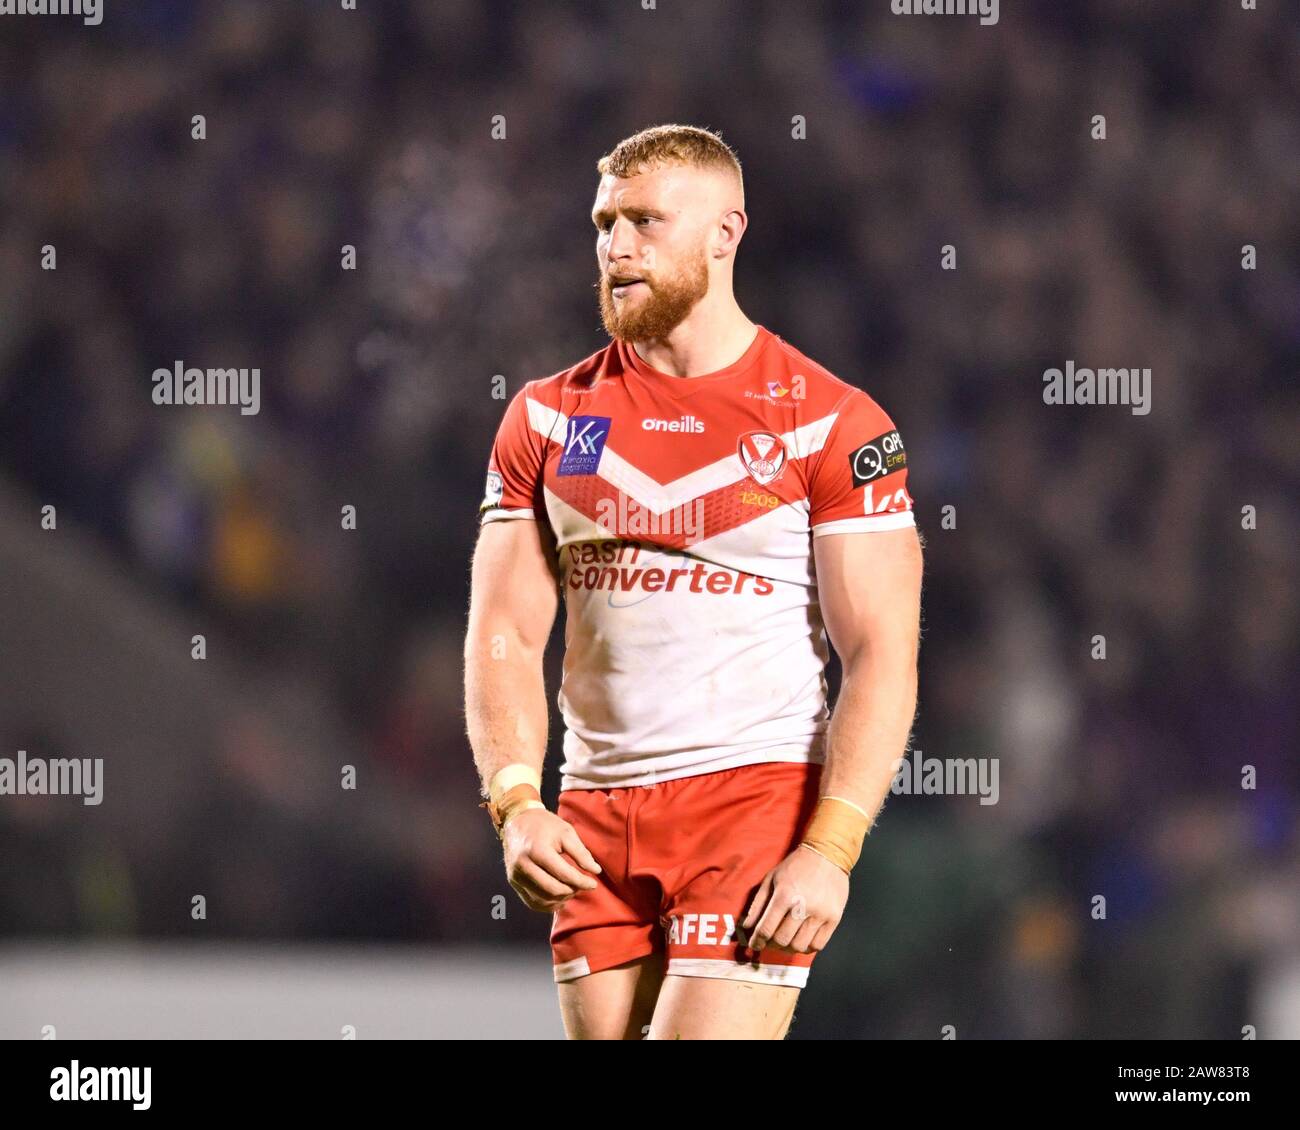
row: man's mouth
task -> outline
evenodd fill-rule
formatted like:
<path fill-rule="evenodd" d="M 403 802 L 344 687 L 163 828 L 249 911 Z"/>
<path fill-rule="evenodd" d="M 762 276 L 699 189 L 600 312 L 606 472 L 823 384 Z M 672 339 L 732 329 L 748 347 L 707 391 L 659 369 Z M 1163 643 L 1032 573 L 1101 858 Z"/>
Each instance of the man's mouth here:
<path fill-rule="evenodd" d="M 632 288 L 638 285 L 644 285 L 644 280 L 630 277 L 624 278 L 615 278 L 611 277 L 609 281 L 611 285 L 611 292 L 614 297 L 622 297 L 631 292 Z"/>

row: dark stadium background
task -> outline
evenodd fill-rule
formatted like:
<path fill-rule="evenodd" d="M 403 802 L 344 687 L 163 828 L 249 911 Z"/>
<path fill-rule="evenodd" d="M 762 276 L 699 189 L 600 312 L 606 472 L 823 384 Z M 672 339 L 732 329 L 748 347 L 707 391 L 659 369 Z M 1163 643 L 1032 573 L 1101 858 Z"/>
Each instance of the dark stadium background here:
<path fill-rule="evenodd" d="M 0 1037 L 60 1034 L 337 1034 L 354 1014 L 375 1008 L 361 1034 L 558 1034 L 544 918 L 528 913 L 506 885 L 463 733 L 460 652 L 484 462 L 505 402 L 491 396 L 497 373 L 512 392 L 601 348 L 590 210 L 597 158 L 635 129 L 674 120 L 719 129 L 744 163 L 750 226 L 737 259 L 737 297 L 748 314 L 881 402 L 901 427 L 927 552 L 918 746 L 928 758 L 998 758 L 1001 799 L 892 797 L 866 847 L 844 923 L 813 969 L 793 1037 L 1097 1037 L 1260 1038 L 1300 1035 L 1300 866 L 1295 575 L 1300 461 L 1300 15 L 1287 3 L 1003 0 L 999 20 L 891 16 L 888 2 L 773 2 L 431 3 L 106 0 L 100 27 L 62 16 L 0 18 L 0 756 L 104 758 L 105 803 L 0 796 Z M 1152 368 L 1152 411 L 1044 405 L 1041 373 L 1067 362 Z M 261 411 L 153 405 L 150 373 L 178 362 L 261 369 Z M 256 977 L 262 1013 L 228 1020 L 199 1003 Z M 553 801 L 559 732 L 555 710 L 546 798 Z M 554 705 L 562 637 L 557 625 L 547 687 Z"/>

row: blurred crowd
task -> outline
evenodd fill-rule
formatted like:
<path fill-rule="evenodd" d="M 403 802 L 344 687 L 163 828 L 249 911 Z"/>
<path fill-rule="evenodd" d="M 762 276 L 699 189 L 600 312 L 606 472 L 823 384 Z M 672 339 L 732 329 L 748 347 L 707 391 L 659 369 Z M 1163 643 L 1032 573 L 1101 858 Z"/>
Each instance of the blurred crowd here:
<path fill-rule="evenodd" d="M 150 600 L 233 640 L 243 688 L 283 687 L 337 727 L 362 778 L 389 783 L 368 809 L 364 851 L 330 802 L 303 806 L 262 713 L 233 704 L 190 750 L 197 796 L 180 831 L 147 852 L 108 816 L 93 835 L 0 801 L 0 858 L 23 862 L 0 881 L 0 936 L 189 935 L 191 874 L 232 892 L 218 935 L 546 946 L 546 926 L 507 891 L 463 732 L 460 653 L 482 472 L 504 402 L 492 393 L 565 368 L 602 346 L 590 221 L 596 159 L 636 128 L 675 120 L 719 129 L 744 163 L 750 227 L 737 257 L 737 296 L 746 313 L 878 400 L 901 426 L 928 556 L 918 746 L 928 757 L 999 758 L 1001 799 L 892 797 L 867 845 L 846 920 L 812 974 L 795 1035 L 958 1036 L 1237 1036 L 1270 973 L 1300 949 L 1297 541 L 1300 468 L 1300 73 L 1295 9 L 1162 0 L 1004 5 L 1001 20 L 891 16 L 888 3 L 529 4 L 462 0 L 376 3 L 142 0 L 107 7 L 102 26 L 17 17 L 0 26 L 0 474 L 96 540 Z M 150 374 L 175 364 L 261 368 L 261 413 L 154 405 Z M 1043 404 L 1042 372 L 1066 364 L 1151 368 L 1153 410 Z M 5 755 L 56 744 L 61 724 L 35 704 L 0 723 Z"/>

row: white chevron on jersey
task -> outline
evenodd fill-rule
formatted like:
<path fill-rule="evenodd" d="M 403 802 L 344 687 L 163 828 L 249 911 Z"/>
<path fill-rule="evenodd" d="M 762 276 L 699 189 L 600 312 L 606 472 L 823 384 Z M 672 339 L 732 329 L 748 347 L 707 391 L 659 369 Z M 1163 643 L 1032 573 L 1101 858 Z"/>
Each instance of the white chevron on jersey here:
<path fill-rule="evenodd" d="M 663 485 L 606 445 L 596 475 L 655 514 L 663 514 L 709 493 L 745 479 L 748 474 L 737 453 L 731 454 Z M 780 438 L 795 458 L 802 458 L 816 453 L 822 449 L 839 413 L 832 414 L 784 433 Z M 563 444 L 568 428 L 568 416 L 530 398 L 527 402 L 529 422 L 531 429 L 550 441 Z"/>

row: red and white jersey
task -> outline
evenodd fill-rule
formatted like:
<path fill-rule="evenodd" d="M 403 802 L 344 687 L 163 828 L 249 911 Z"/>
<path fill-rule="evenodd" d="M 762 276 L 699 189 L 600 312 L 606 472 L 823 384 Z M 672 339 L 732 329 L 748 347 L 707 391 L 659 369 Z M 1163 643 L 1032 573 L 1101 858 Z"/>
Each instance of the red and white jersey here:
<path fill-rule="evenodd" d="M 812 538 L 831 534 L 883 531 L 914 525 L 903 444 L 892 421 L 874 401 L 759 325 L 754 342 L 737 362 L 714 374 L 684 379 L 656 371 L 619 340 L 563 372 L 527 383 L 508 406 L 491 454 L 481 521 L 543 520 L 554 534 L 566 604 L 566 648 L 559 704 L 566 727 L 561 788 L 608 788 L 647 784 L 763 762 L 822 762 L 828 718 L 824 669 L 830 655 L 817 597 Z"/>

